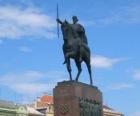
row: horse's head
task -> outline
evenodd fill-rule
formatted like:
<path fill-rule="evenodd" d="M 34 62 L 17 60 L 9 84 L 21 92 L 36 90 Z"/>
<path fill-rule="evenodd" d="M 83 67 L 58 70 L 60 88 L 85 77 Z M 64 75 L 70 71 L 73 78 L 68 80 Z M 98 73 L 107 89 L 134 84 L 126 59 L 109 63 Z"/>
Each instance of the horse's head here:
<path fill-rule="evenodd" d="M 71 27 L 69 23 L 65 20 L 62 24 L 61 27 L 61 28 L 63 35 L 63 39 L 65 40 L 69 39 L 70 34 L 71 30 Z"/>

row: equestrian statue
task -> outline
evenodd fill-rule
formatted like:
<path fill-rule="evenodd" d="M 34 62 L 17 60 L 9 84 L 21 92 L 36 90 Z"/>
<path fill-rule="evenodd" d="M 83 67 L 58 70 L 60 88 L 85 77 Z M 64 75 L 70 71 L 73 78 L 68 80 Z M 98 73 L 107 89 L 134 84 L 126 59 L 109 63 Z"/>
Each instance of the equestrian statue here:
<path fill-rule="evenodd" d="M 91 56 L 89 46 L 88 48 L 88 44 L 87 37 L 86 36 L 84 27 L 80 24 L 79 25 L 77 16 L 73 16 L 72 18 L 73 22 L 72 24 L 70 23 L 66 20 L 62 21 L 57 17 L 56 22 L 61 25 L 61 29 L 63 37 L 64 42 L 63 46 L 64 60 L 65 58 L 64 64 L 66 64 L 68 72 L 69 72 L 70 80 L 71 81 L 72 81 L 72 77 L 71 68 L 70 59 L 74 59 L 76 65 L 78 69 L 78 72 L 75 80 L 77 83 L 82 70 L 81 65 L 82 61 L 83 62 L 86 64 L 89 74 L 90 79 L 90 83 L 91 85 L 93 84 L 92 77 L 91 65 L 90 56 Z"/>

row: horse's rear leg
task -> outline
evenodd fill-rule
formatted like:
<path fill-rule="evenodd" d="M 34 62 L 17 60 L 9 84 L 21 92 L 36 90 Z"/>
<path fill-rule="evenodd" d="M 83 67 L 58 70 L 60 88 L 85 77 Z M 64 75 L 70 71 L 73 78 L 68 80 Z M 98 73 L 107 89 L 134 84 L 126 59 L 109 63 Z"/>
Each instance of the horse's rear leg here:
<path fill-rule="evenodd" d="M 78 69 L 78 72 L 75 80 L 76 80 L 77 83 L 82 70 L 81 67 L 81 62 L 76 60 L 75 61 L 76 65 Z"/>
<path fill-rule="evenodd" d="M 90 83 L 92 86 L 93 82 L 92 77 L 92 73 L 91 68 L 90 61 L 86 61 L 87 68 L 89 73 L 90 79 Z"/>

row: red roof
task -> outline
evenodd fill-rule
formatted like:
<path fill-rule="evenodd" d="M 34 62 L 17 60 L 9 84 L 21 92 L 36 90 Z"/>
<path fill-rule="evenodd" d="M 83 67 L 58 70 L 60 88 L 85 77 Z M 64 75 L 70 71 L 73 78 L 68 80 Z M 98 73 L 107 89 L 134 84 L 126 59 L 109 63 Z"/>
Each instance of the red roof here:
<path fill-rule="evenodd" d="M 53 104 L 53 96 L 52 96 L 45 95 L 41 97 L 40 100 L 42 102 L 50 104 Z"/>

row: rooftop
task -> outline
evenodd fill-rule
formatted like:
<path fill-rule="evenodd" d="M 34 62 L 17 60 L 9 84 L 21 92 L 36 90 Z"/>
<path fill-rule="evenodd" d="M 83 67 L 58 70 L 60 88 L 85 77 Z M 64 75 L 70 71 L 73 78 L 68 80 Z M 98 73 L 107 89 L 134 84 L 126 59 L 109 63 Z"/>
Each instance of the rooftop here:
<path fill-rule="evenodd" d="M 18 106 L 16 104 L 10 101 L 8 101 L 0 100 L 0 107 L 5 108 L 14 109 Z"/>
<path fill-rule="evenodd" d="M 42 102 L 50 104 L 53 104 L 53 96 L 45 95 L 41 97 L 40 100 Z"/>

